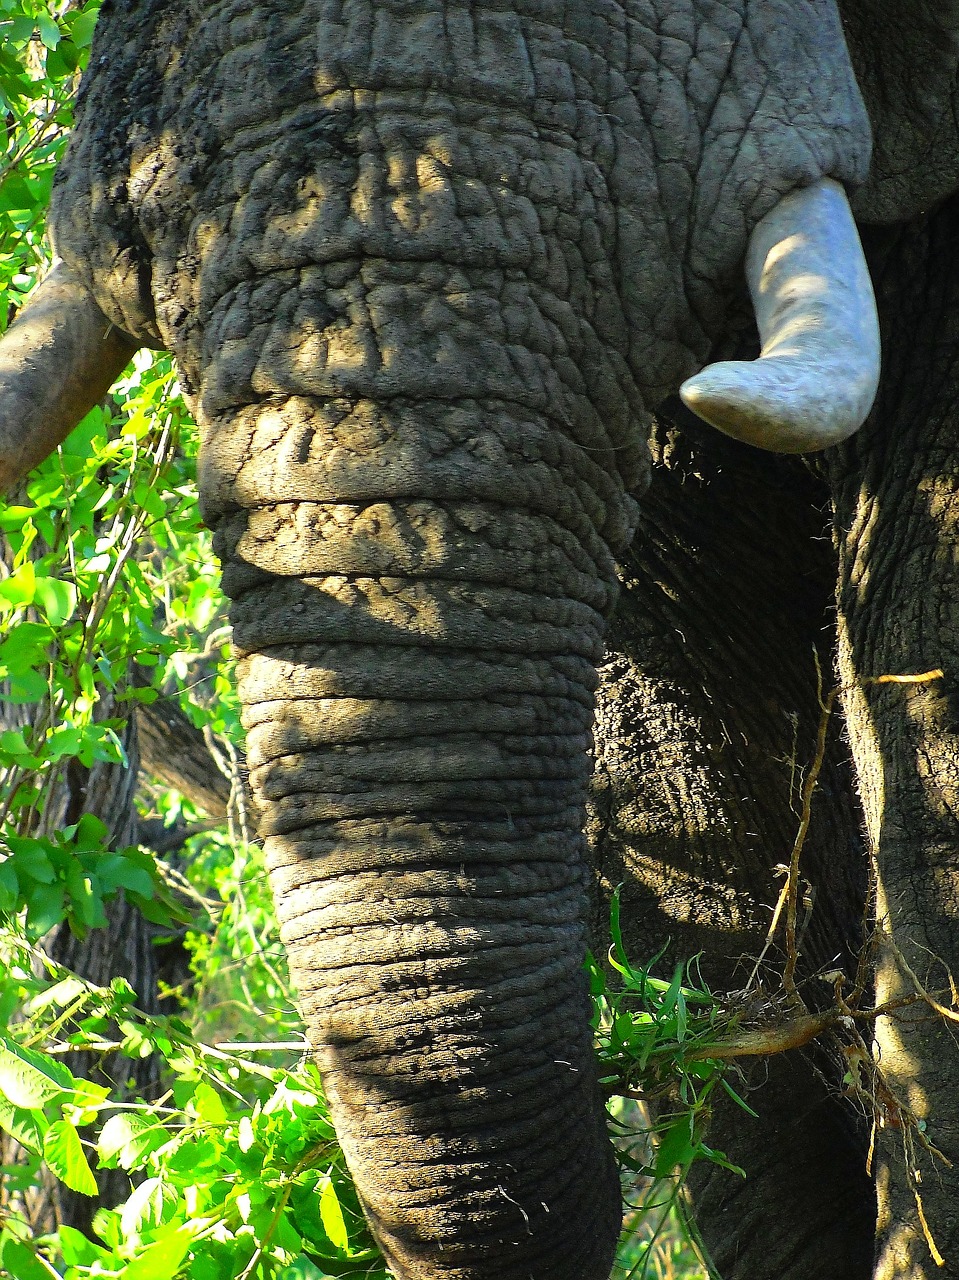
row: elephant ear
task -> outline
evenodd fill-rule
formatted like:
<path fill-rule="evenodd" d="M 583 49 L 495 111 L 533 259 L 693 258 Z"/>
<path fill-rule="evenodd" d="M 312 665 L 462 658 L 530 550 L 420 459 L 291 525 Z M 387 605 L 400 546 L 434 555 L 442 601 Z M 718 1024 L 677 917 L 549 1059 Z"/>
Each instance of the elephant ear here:
<path fill-rule="evenodd" d="M 911 218 L 959 188 L 959 0 L 838 0 L 856 76 L 871 119 L 874 136 L 873 162 L 869 179 L 851 201 L 859 221 L 886 224 Z"/>

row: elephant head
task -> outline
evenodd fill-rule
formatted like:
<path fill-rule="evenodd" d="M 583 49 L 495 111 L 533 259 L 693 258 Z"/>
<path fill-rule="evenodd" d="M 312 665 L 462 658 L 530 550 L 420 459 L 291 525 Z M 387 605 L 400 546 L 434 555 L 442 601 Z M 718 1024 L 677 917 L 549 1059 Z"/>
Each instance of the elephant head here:
<path fill-rule="evenodd" d="M 592 1059 L 584 975 L 586 869 L 583 826 L 596 665 L 645 474 L 648 412 L 683 383 L 687 402 L 723 430 L 774 450 L 822 447 L 857 429 L 878 379 L 875 310 L 845 192 L 867 179 L 871 133 L 832 0 L 617 5 L 610 0 L 497 6 L 277 0 L 104 0 L 73 139 L 56 191 L 50 225 L 60 262 L 0 351 L 0 478 L 8 482 L 57 443 L 140 344 L 173 351 L 202 434 L 201 493 L 231 598 L 250 766 L 271 880 L 308 1031 L 360 1196 L 395 1274 L 405 1277 L 605 1280 L 617 1236 L 621 1204 Z M 757 364 L 704 365 L 743 309 L 745 270 L 764 347 Z"/>

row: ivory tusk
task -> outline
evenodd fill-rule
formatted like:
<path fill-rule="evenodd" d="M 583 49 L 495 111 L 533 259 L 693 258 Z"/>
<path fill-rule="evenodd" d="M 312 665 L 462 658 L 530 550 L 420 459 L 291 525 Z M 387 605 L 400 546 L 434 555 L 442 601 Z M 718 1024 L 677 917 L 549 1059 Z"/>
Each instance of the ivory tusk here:
<path fill-rule="evenodd" d="M 684 402 L 699 416 L 732 437 L 775 452 L 800 452 L 823 449 L 852 435 L 866 418 L 876 396 L 880 369 L 880 342 L 875 300 L 858 233 L 843 188 L 829 178 L 786 195 L 754 228 L 747 251 L 746 272 L 762 345 L 758 360 L 717 362 L 683 383 L 679 391 Z"/>
<path fill-rule="evenodd" d="M 58 262 L 37 288 L 19 316 L 0 341 L 0 494 L 9 493 L 30 469 L 50 454 L 103 396 L 133 356 L 138 344 L 108 321 L 87 289 L 64 263 Z"/>

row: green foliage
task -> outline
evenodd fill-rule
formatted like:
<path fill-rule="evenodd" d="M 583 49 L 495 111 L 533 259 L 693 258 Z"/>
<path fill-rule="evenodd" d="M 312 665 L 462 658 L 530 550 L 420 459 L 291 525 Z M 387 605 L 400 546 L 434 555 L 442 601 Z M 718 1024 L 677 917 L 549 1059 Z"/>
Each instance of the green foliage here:
<path fill-rule="evenodd" d="M 314 1067 L 305 1062 L 292 1069 L 266 1066 L 249 1056 L 203 1044 L 181 1018 L 147 1017 L 136 1008 L 133 991 L 120 979 L 104 990 L 46 964 L 47 980 L 34 977 L 36 958 L 15 942 L 21 954 L 11 973 L 21 985 L 16 1035 L 0 1035 L 0 1125 L 33 1155 L 24 1172 L 33 1177 L 41 1159 L 58 1179 L 81 1194 L 97 1194 L 91 1164 L 128 1171 L 139 1183 L 122 1206 L 100 1208 L 94 1219 L 95 1240 L 71 1228 L 61 1228 L 55 1240 L 35 1241 L 15 1215 L 8 1216 L 0 1233 L 0 1261 L 12 1275 L 29 1274 L 15 1266 L 58 1262 L 65 1280 L 106 1275 L 132 1280 L 230 1280 L 255 1276 L 263 1280 L 292 1280 L 293 1275 L 349 1275 L 384 1276 L 335 1141 Z M 117 1102 L 108 1089 L 75 1076 L 53 1053 L 68 1048 L 117 1049 L 131 1058 L 157 1052 L 164 1060 L 169 1088 L 162 1103 Z M 46 1045 L 46 1053 L 29 1048 L 29 1041 Z"/>
<path fill-rule="evenodd" d="M 594 1005 L 593 1022 L 602 1082 L 609 1095 L 611 1128 L 625 1185 L 642 1186 L 642 1210 L 660 1225 L 639 1251 L 632 1242 L 636 1213 L 631 1213 L 619 1263 L 632 1274 L 647 1275 L 656 1260 L 661 1228 L 682 1249 L 687 1247 L 675 1225 L 684 1224 L 683 1191 L 688 1172 L 695 1160 L 707 1160 L 742 1176 L 745 1172 L 705 1142 L 712 1096 L 719 1088 L 752 1116 L 756 1114 L 736 1091 L 727 1077 L 736 1069 L 727 1061 L 710 1055 L 736 1026 L 727 1008 L 698 978 L 696 960 L 677 967 L 668 981 L 652 975 L 661 954 L 639 968 L 628 959 L 621 933 L 619 891 L 615 892 L 611 909 L 611 944 L 608 959 L 615 981 L 589 956 L 587 966 Z M 642 1099 L 649 1107 L 624 1113 L 617 1102 L 622 1098 Z"/>
<path fill-rule="evenodd" d="M 47 0 L 0 0 L 0 330 L 5 328 L 12 308 L 18 308 L 34 280 L 34 272 L 46 260 L 42 239 L 43 221 L 56 165 L 61 156 L 72 119 L 72 101 L 79 73 L 86 64 L 100 0 L 55 4 Z"/>
<path fill-rule="evenodd" d="M 196 981 L 190 996 L 191 1024 L 199 1038 L 262 1039 L 264 1021 L 268 1022 L 271 1038 L 280 1042 L 297 1040 L 303 1035 L 287 973 L 286 960 L 259 848 L 234 841 L 225 833 L 215 831 L 194 842 L 187 867 L 192 882 L 207 893 L 214 889 L 220 904 L 212 916 L 196 920 L 194 928 L 185 936 Z"/>
<path fill-rule="evenodd" d="M 4 841 L 8 854 L 0 864 L 0 921 L 9 927 L 19 925 L 27 941 L 36 942 L 62 921 L 66 921 L 75 935 L 83 938 L 89 929 L 106 925 L 105 906 L 121 889 L 151 922 L 166 925 L 184 917 L 182 909 L 158 875 L 153 859 L 141 849 L 131 846 L 114 852 L 109 848 L 106 826 L 92 814 L 83 814 L 78 822 L 46 836 L 23 837 L 7 834 Z"/>
<path fill-rule="evenodd" d="M 661 1180 L 678 1171 L 682 1179 L 695 1159 L 705 1159 L 742 1174 L 723 1154 L 706 1145 L 703 1138 L 708 1118 L 710 1097 L 718 1086 L 748 1113 L 756 1115 L 729 1083 L 730 1063 L 708 1055 L 735 1025 L 724 1005 L 704 985 L 692 985 L 696 961 L 678 966 L 669 982 L 651 975 L 660 955 L 643 967 L 635 967 L 629 960 L 621 937 L 618 890 L 612 901 L 609 964 L 620 979 L 614 986 L 594 960 L 588 961 L 601 1080 L 611 1094 L 642 1097 L 660 1104 L 655 1157 L 651 1165 L 634 1170 Z"/>
<path fill-rule="evenodd" d="M 114 704 L 155 698 L 156 692 L 131 688 L 126 678 L 131 661 L 152 667 L 174 655 L 175 639 L 157 625 L 156 593 L 169 590 L 169 572 L 159 567 L 162 557 L 196 535 L 199 522 L 194 505 L 185 501 L 192 446 L 190 422 L 177 395 L 169 361 L 138 361 L 139 370 L 118 389 L 132 410 L 114 416 L 96 408 L 49 461 L 33 474 L 23 496 L 0 512 L 0 529 L 5 537 L 7 575 L 0 583 L 0 678 L 7 683 L 0 700 L 33 707 L 21 727 L 0 734 L 0 785 L 4 798 L 0 816 L 28 829 L 44 793 L 67 760 L 76 759 L 87 768 L 97 760 L 123 762 L 123 749 L 117 731 L 124 718 L 94 714 L 98 704 L 108 692 Z M 148 544 L 153 557 L 142 556 Z"/>

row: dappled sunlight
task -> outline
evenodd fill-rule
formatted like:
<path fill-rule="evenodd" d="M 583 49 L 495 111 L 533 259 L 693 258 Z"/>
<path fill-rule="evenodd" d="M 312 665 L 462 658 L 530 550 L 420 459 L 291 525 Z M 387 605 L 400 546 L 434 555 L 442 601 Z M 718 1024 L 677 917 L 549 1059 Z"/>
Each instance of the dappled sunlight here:
<path fill-rule="evenodd" d="M 924 1122 L 931 1115 L 928 1095 L 919 1078 L 923 1063 L 908 1042 L 904 1024 L 897 1019 L 887 1017 L 878 1020 L 875 1039 L 880 1067 L 884 1074 L 895 1080 L 897 1089 L 915 1117 Z M 892 997 L 893 991 L 902 994 L 902 974 L 897 970 L 891 957 L 881 964 L 877 973 L 877 995 L 879 1003 Z"/>
<path fill-rule="evenodd" d="M 846 726 L 856 760 L 859 782 L 859 792 L 870 846 L 874 850 L 878 847 L 886 801 L 885 784 L 880 741 L 866 694 L 859 682 L 851 682 L 843 687 L 842 700 Z M 855 665 L 847 618 L 841 610 L 837 619 L 837 642 L 840 671 L 852 671 Z"/>
<path fill-rule="evenodd" d="M 893 1221 L 891 1213 L 890 1184 L 898 1175 L 887 1166 L 883 1166 L 877 1173 L 878 1210 L 877 1231 L 881 1243 L 872 1280 L 900 1280 L 903 1276 L 913 1280 L 931 1280 L 942 1273 L 932 1260 L 920 1227 L 915 1222 Z"/>

